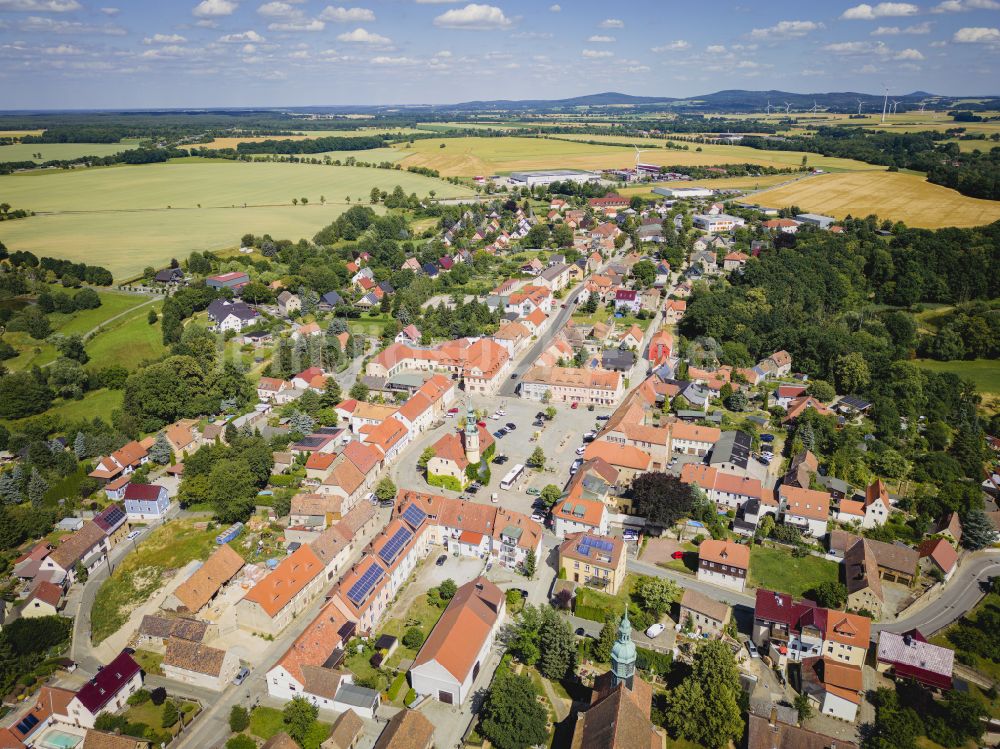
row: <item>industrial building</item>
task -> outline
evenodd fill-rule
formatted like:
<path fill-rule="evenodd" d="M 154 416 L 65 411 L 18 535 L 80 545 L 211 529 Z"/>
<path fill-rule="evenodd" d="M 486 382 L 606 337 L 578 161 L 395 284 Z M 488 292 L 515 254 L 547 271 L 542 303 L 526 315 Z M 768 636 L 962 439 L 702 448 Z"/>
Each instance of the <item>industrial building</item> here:
<path fill-rule="evenodd" d="M 532 171 L 519 171 L 510 173 L 510 180 L 517 185 L 532 188 L 537 185 L 549 185 L 553 183 L 569 181 L 579 183 L 584 183 L 598 180 L 599 176 L 595 173 L 577 170 L 562 169 L 560 170 Z"/>

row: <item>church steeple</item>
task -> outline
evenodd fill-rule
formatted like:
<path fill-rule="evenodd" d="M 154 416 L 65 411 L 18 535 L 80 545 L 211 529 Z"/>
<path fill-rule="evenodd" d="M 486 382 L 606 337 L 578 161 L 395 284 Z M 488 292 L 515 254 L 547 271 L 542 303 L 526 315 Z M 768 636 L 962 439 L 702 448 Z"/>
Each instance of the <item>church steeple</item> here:
<path fill-rule="evenodd" d="M 632 689 L 636 658 L 636 648 L 631 638 L 631 626 L 626 608 L 618 630 L 618 636 L 612 648 L 611 655 L 611 670 L 614 687 L 624 683 L 628 689 Z"/>
<path fill-rule="evenodd" d="M 467 411 L 464 438 L 464 446 L 467 460 L 472 464 L 477 464 L 481 461 L 479 430 L 475 411 L 470 401 Z"/>

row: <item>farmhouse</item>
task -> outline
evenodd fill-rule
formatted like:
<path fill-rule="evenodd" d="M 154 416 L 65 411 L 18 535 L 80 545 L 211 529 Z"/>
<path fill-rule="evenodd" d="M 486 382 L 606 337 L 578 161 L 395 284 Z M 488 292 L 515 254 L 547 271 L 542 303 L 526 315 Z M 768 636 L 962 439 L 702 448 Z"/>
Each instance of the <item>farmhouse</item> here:
<path fill-rule="evenodd" d="M 165 653 L 162 663 L 162 668 L 165 676 L 183 683 L 217 692 L 223 691 L 235 677 L 240 667 L 239 659 L 233 650 L 227 651 L 207 646 L 200 643 L 178 638 L 170 638 L 166 643 Z"/>

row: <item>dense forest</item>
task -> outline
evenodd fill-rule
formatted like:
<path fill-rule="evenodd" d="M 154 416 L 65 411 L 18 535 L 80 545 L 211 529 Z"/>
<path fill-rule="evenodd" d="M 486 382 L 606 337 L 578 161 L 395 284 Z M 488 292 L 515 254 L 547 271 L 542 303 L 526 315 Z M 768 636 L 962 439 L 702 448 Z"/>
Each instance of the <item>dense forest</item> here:
<path fill-rule="evenodd" d="M 312 154 L 330 151 L 349 151 L 381 148 L 387 144 L 387 136 L 382 135 L 342 137 L 333 136 L 298 140 L 268 140 L 257 142 L 243 142 L 238 144 L 236 150 L 242 154 Z"/>
<path fill-rule="evenodd" d="M 834 385 L 839 394 L 858 394 L 872 401 L 873 442 L 859 442 L 864 434 L 837 430 L 832 421 L 810 413 L 808 435 L 801 435 L 800 443 L 813 445 L 836 475 L 850 481 L 872 474 L 895 477 L 909 475 L 936 488 L 923 499 L 928 516 L 947 508 L 968 512 L 977 509 L 978 482 L 985 456 L 982 425 L 976 411 L 980 400 L 973 387 L 953 374 L 930 373 L 910 362 L 919 344 L 916 321 L 908 311 L 885 306 L 906 306 L 921 302 L 962 302 L 1000 297 L 1000 223 L 973 229 L 916 230 L 897 226 L 891 238 L 879 237 L 876 218 L 846 220 L 842 236 L 805 228 L 798 233 L 794 246 L 768 250 L 748 263 L 744 271 L 712 285 L 698 284 L 680 328 L 687 341 L 713 341 L 720 346 L 722 363 L 744 366 L 782 348 L 792 353 L 795 369 Z"/>
<path fill-rule="evenodd" d="M 793 136 L 780 138 L 747 137 L 742 140 L 742 145 L 763 150 L 806 151 L 833 157 L 850 158 L 895 169 L 908 169 L 926 172 L 929 181 L 954 189 L 965 195 L 987 199 L 1000 199 L 1000 148 L 994 148 L 989 153 L 960 151 L 957 144 L 940 142 L 951 136 L 936 132 L 898 133 L 877 132 L 870 133 L 855 129 L 836 127 L 822 127 L 812 136 Z"/>

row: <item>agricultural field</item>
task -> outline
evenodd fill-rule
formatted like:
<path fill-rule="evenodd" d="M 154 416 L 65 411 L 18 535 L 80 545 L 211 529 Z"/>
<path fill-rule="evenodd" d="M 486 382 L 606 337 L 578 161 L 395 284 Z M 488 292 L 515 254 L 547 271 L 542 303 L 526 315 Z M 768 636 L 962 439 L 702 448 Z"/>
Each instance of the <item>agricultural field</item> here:
<path fill-rule="evenodd" d="M 6 145 L 0 146 L 0 162 L 9 162 L 32 161 L 39 163 L 52 160 L 69 160 L 84 156 L 108 156 L 138 147 L 137 141 L 111 144 L 105 143 L 66 143 L 22 144 Z M 35 154 L 42 154 L 38 158 Z"/>
<path fill-rule="evenodd" d="M 928 228 L 951 226 L 965 227 L 983 225 L 1000 219 L 1000 202 L 968 197 L 942 186 L 930 183 L 917 174 L 877 172 L 819 175 L 754 195 L 754 202 L 777 207 L 796 205 L 804 210 L 842 218 L 849 214 L 856 216 L 875 214 L 882 218 L 904 221 L 907 225 Z"/>
<path fill-rule="evenodd" d="M 22 250 L 105 266 L 120 280 L 139 273 L 146 266 L 162 266 L 173 257 L 181 257 L 193 250 L 215 250 L 233 246 L 245 232 L 268 233 L 277 238 L 308 238 L 343 212 L 350 201 L 367 203 L 370 189 L 392 190 L 396 185 L 423 197 L 433 190 L 439 197 L 459 197 L 473 194 L 469 189 L 412 173 L 377 169 L 282 163 L 217 162 L 159 164 L 0 176 L 0 193 L 12 206 L 27 206 L 41 215 L 0 224 L 0 239 L 12 250 Z M 292 198 L 309 197 L 309 205 L 292 206 Z"/>
<path fill-rule="evenodd" d="M 922 368 L 935 372 L 948 372 L 973 382 L 979 392 L 983 395 L 984 403 L 996 402 L 1000 406 L 1000 360 L 989 359 L 963 360 L 957 360 L 948 362 L 926 359 L 917 359 L 913 362 Z"/>
<path fill-rule="evenodd" d="M 0 138 L 8 138 L 19 139 L 28 136 L 41 136 L 46 131 L 43 129 L 39 129 L 37 130 L 0 130 Z"/>
<path fill-rule="evenodd" d="M 331 161 L 338 160 L 342 162 L 351 157 L 357 161 L 370 163 L 395 162 L 404 158 L 410 153 L 390 147 L 381 148 L 349 151 L 329 151 L 310 154 L 298 154 L 297 157 L 305 159 L 317 159 L 324 160 L 328 157 Z M 254 155 L 253 160 L 258 161 L 266 160 L 269 156 L 263 155 Z"/>

